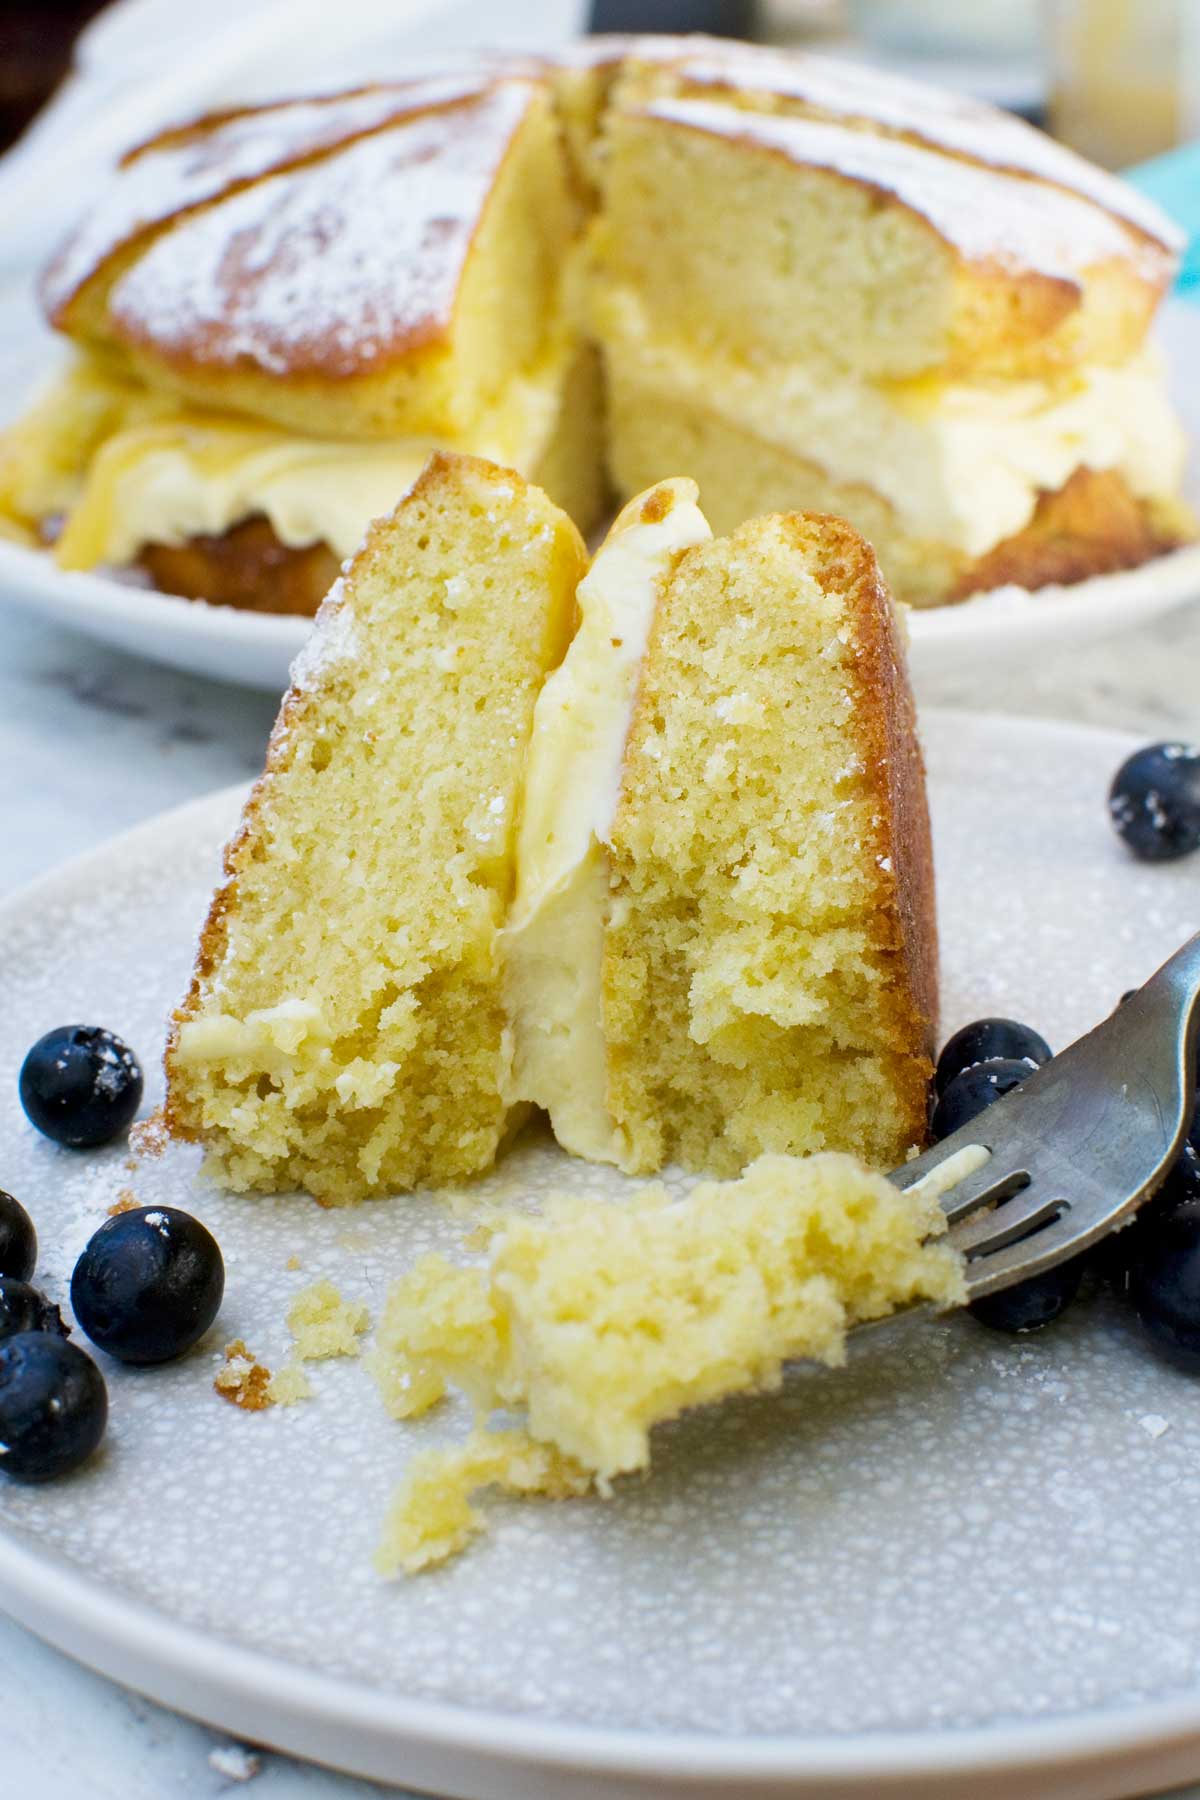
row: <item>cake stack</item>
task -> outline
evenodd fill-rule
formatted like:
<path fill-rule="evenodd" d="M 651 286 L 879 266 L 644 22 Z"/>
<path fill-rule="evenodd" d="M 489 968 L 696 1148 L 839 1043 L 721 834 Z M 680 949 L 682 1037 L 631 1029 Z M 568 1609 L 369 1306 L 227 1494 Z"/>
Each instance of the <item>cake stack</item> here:
<path fill-rule="evenodd" d="M 1010 581 L 1032 588 L 1140 564 L 1194 535 L 1179 493 L 1184 448 L 1147 330 L 1174 271 L 1179 239 L 1159 211 L 1129 189 L 1010 116 L 855 66 L 701 39 L 595 39 L 546 62 L 479 56 L 449 72 L 378 88 L 214 116 L 164 134 L 127 155 L 106 198 L 46 274 L 48 315 L 78 346 L 77 360 L 0 449 L 0 524 L 74 568 L 135 568 L 163 589 L 233 604 L 313 611 L 335 568 L 438 448 L 471 451 L 518 469 L 591 530 L 606 506 L 686 470 L 718 531 L 775 509 L 832 511 L 869 538 L 898 597 L 929 606 Z"/>

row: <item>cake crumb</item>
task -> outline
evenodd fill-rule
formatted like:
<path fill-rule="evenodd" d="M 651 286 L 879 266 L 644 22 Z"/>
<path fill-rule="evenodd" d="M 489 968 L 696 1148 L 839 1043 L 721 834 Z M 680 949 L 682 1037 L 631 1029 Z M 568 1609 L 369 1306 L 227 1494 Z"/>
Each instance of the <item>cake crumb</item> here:
<path fill-rule="evenodd" d="M 377 1571 L 388 1578 L 402 1572 L 412 1574 L 436 1566 L 456 1555 L 488 1527 L 485 1515 L 470 1502 L 478 1491 L 492 1486 L 518 1496 L 562 1499 L 584 1495 L 593 1487 L 593 1475 L 551 1445 L 539 1442 L 520 1429 L 495 1432 L 476 1431 L 464 1445 L 453 1450 L 427 1450 L 414 1458 L 407 1475 L 393 1498 L 375 1560 Z"/>
<path fill-rule="evenodd" d="M 375 1381 L 384 1407 L 393 1419 L 408 1420 L 424 1415 L 443 1399 L 446 1393 L 445 1379 L 429 1366 L 410 1361 L 406 1356 L 375 1350 L 367 1360 L 367 1369 Z"/>
<path fill-rule="evenodd" d="M 228 1781 L 239 1783 L 248 1783 L 260 1774 L 262 1766 L 261 1758 L 241 1745 L 231 1744 L 216 1748 L 209 1753 L 208 1762 L 215 1772 Z"/>
<path fill-rule="evenodd" d="M 134 1124 L 129 1133 L 129 1143 L 137 1158 L 157 1158 L 163 1155 L 169 1146 L 170 1139 L 163 1111 L 161 1107 L 144 1120 Z"/>
<path fill-rule="evenodd" d="M 225 1363 L 214 1378 L 214 1388 L 221 1397 L 230 1403 L 248 1411 L 264 1410 L 273 1403 L 268 1391 L 271 1381 L 271 1371 L 255 1359 L 240 1338 L 225 1346 Z"/>
<path fill-rule="evenodd" d="M 115 1217 L 138 1208 L 139 1203 L 136 1196 L 131 1188 L 127 1187 L 119 1190 L 116 1201 L 106 1209 L 108 1217 Z"/>
<path fill-rule="evenodd" d="M 290 1272 L 300 1270 L 302 1266 L 300 1259 L 297 1255 L 293 1254 L 288 1257 L 285 1265 L 285 1269 Z"/>
<path fill-rule="evenodd" d="M 267 1403 L 285 1406 L 291 1406 L 310 1398 L 313 1392 L 311 1380 L 297 1362 L 293 1361 L 286 1364 L 272 1375 L 266 1390 Z"/>
<path fill-rule="evenodd" d="M 342 1356 L 358 1356 L 360 1349 L 359 1338 L 368 1328 L 370 1321 L 367 1306 L 343 1298 L 334 1284 L 327 1279 L 322 1279 L 299 1291 L 288 1311 L 287 1323 L 295 1341 L 295 1357 L 303 1362 Z"/>

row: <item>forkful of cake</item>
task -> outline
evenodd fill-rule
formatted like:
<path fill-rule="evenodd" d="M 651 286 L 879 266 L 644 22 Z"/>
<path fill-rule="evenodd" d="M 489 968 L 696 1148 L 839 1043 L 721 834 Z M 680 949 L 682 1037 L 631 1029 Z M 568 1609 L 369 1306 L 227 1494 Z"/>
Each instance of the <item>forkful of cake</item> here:
<path fill-rule="evenodd" d="M 1108 1018 L 975 1118 L 889 1176 L 901 1191 L 937 1196 L 949 1223 L 946 1240 L 964 1258 L 967 1298 L 973 1302 L 1036 1276 L 1083 1252 L 1132 1219 L 1139 1205 L 1157 1191 L 1180 1151 L 1193 1111 L 1200 1035 L 1200 938 L 1197 933 Z"/>

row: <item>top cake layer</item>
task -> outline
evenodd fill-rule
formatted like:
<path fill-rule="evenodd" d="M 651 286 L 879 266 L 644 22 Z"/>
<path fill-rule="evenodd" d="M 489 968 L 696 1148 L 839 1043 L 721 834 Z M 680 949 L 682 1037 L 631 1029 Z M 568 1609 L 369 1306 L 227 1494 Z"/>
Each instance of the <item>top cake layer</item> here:
<path fill-rule="evenodd" d="M 45 285 L 57 321 L 81 338 L 122 351 L 149 382 L 209 406 L 232 408 L 315 436 L 386 437 L 424 431 L 455 436 L 469 431 L 517 373 L 530 370 L 551 349 L 559 325 L 561 265 L 579 224 L 548 95 L 541 84 L 519 79 L 472 81 L 455 78 L 211 120 L 156 141 L 133 157 L 117 187 L 131 190 L 60 256 Z"/>
<path fill-rule="evenodd" d="M 709 97 L 748 108 L 798 113 L 852 124 L 861 130 L 908 140 L 968 162 L 1046 183 L 1093 202 L 1173 255 L 1183 249 L 1183 235 L 1149 198 L 1015 116 L 965 96 L 868 66 L 810 53 L 791 53 L 733 42 L 697 37 L 683 40 L 649 39 L 631 44 L 626 51 L 629 69 L 640 91 Z"/>
<path fill-rule="evenodd" d="M 99 326 L 103 317 L 103 302 L 115 276 L 132 255 L 145 249 L 163 226 L 269 175 L 309 162 L 405 118 L 479 96 L 487 87 L 486 77 L 464 74 L 215 113 L 164 131 L 127 152 L 113 182 L 45 272 L 40 293 L 49 318 L 62 329 L 78 333 Z"/>
<path fill-rule="evenodd" d="M 714 99 L 671 97 L 617 102 L 609 115 L 602 218 L 595 236 L 600 285 L 638 294 L 654 331 L 705 349 L 734 350 L 754 365 L 816 359 L 878 379 L 964 373 L 1030 374 L 1074 364 L 1124 361 L 1141 345 L 1172 266 L 1168 253 L 1109 213 L 1062 189 L 942 155 L 922 145 L 825 120 L 725 105 Z"/>
<path fill-rule="evenodd" d="M 160 135 L 126 156 L 110 192 L 49 270 L 42 291 L 52 321 L 75 336 L 125 351 L 147 379 L 198 399 L 322 434 L 370 436 L 426 428 L 456 431 L 566 323 L 562 296 L 586 186 L 600 175 L 608 276 L 634 268 L 639 210 L 660 238 L 661 286 L 687 256 L 688 220 L 668 180 L 623 216 L 621 160 L 629 145 L 657 133 L 667 160 L 692 155 L 699 135 L 721 144 L 729 210 L 704 222 L 718 247 L 739 245 L 750 207 L 771 225 L 750 158 L 770 158 L 800 197 L 816 172 L 859 194 L 873 248 L 915 220 L 942 260 L 941 323 L 896 316 L 911 340 L 903 355 L 880 352 L 878 373 L 902 375 L 959 363 L 1001 370 L 1125 356 L 1136 348 L 1172 271 L 1178 236 L 1152 204 L 1018 121 L 975 103 L 824 58 L 692 38 L 596 39 L 542 63 L 484 55 L 406 83 L 212 116 Z M 765 265 L 800 303 L 822 269 L 805 244 L 783 244 Z M 850 256 L 837 278 L 847 289 L 874 279 L 913 286 L 919 242 L 906 262 Z M 738 303 L 755 332 L 770 312 L 769 278 L 748 266 Z"/>

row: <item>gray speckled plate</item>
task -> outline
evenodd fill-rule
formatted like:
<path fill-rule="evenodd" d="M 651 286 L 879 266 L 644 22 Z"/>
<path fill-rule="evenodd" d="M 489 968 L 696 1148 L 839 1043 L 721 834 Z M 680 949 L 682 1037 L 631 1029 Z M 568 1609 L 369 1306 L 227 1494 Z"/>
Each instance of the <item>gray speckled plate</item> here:
<path fill-rule="evenodd" d="M 15 1076 L 25 1047 L 47 1027 L 80 1018 L 111 1024 L 154 1061 L 166 1011 L 184 987 L 195 932 L 239 796 L 230 792 L 164 817 L 39 883 L 0 911 L 0 1178 L 36 1215 L 46 1287 L 61 1300 L 75 1254 L 122 1190 L 198 1211 L 222 1241 L 229 1276 L 224 1313 L 210 1338 L 178 1367 L 140 1374 L 108 1365 L 113 1419 L 104 1454 L 54 1489 L 0 1489 L 0 1596 L 17 1617 L 71 1653 L 150 1694 L 241 1733 L 366 1774 L 485 1800 L 606 1793 L 1044 1795 L 1105 1797 L 1200 1773 L 1200 1566 L 1189 1531 L 1200 1497 L 1200 1387 L 1151 1361 L 1113 1301 L 1099 1295 L 1046 1337 L 1010 1342 L 965 1322 L 900 1325 L 863 1343 L 846 1372 L 794 1371 L 782 1394 L 699 1414 L 657 1435 L 652 1477 L 622 1484 L 612 1502 L 490 1503 L 493 1533 L 445 1571 L 396 1585 L 377 1580 L 369 1560 L 389 1493 L 413 1450 L 464 1432 L 460 1408 L 407 1427 L 388 1421 L 360 1364 L 316 1364 L 312 1402 L 249 1416 L 221 1403 L 210 1386 L 225 1341 L 240 1336 L 271 1367 L 283 1360 L 289 1295 L 322 1273 L 377 1311 L 390 1278 L 429 1246 L 453 1247 L 465 1227 L 446 1204 L 420 1197 L 327 1214 L 303 1199 L 231 1200 L 196 1183 L 194 1154 L 179 1150 L 130 1172 L 123 1149 L 73 1156 L 36 1137 L 18 1111 Z M 1105 822 L 1105 785 L 1130 740 L 1071 728 L 935 714 L 926 719 L 942 908 L 946 1028 L 998 1009 L 1027 1017 L 1059 1044 L 1089 1026 L 1196 928 L 1200 865 L 1140 867 L 1125 857 Z M 526 1141 L 478 1191 L 509 1200 L 564 1181 L 600 1189 L 618 1178 Z"/>

